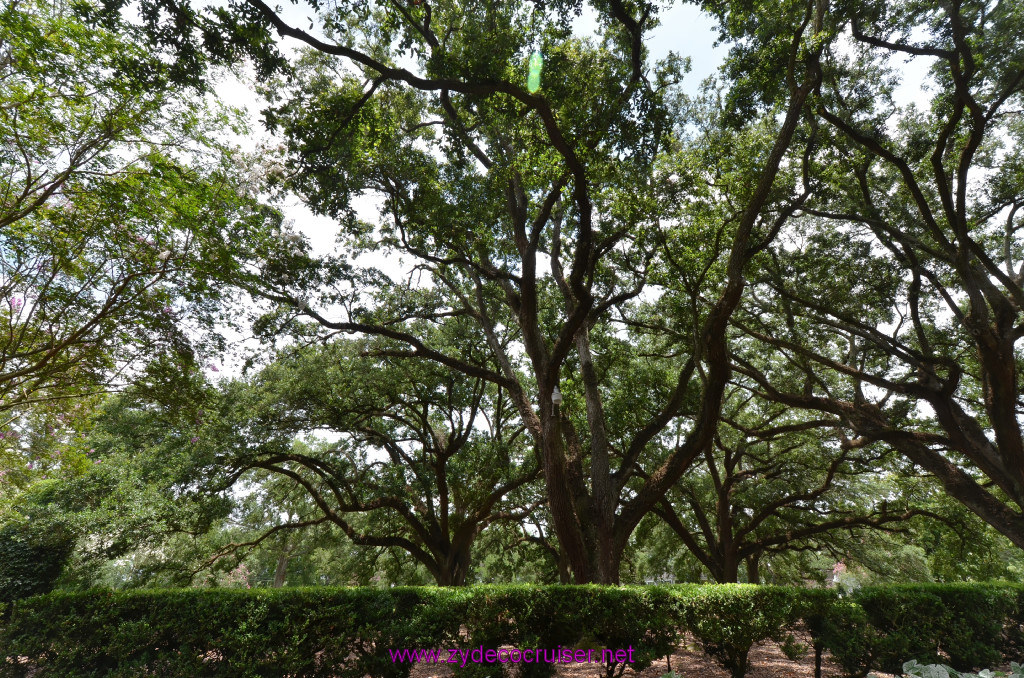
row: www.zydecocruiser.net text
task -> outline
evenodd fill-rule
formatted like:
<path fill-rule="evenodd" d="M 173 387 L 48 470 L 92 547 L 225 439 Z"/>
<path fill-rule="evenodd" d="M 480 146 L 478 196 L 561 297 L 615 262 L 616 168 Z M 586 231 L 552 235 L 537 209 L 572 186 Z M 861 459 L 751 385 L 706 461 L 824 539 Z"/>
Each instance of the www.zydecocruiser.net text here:
<path fill-rule="evenodd" d="M 554 648 L 484 648 L 480 646 L 475 648 L 388 649 L 393 663 L 443 663 L 458 664 L 463 667 L 470 663 L 547 663 L 551 664 L 624 662 L 632 664 L 634 650 L 633 646 L 623 649 L 575 649 L 562 647 Z"/>

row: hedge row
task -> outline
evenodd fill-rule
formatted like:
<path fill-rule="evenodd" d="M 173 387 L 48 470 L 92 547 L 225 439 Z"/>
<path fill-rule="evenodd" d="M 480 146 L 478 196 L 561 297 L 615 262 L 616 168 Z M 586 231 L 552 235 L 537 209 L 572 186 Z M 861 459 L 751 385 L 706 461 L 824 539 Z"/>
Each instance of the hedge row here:
<path fill-rule="evenodd" d="M 850 675 L 865 675 L 871 669 L 898 672 L 903 661 L 944 662 L 964 670 L 1021 659 L 1024 622 L 1024 585 L 933 585 L 866 588 L 845 599 L 833 591 L 746 585 L 601 588 L 562 586 L 534 587 L 513 585 L 460 588 L 190 590 L 92 591 L 80 593 L 53 593 L 13 602 L 0 629 L 0 675 L 70 678 L 136 676 L 190 677 L 195 676 L 265 677 L 405 678 L 413 665 L 393 662 L 388 650 L 423 648 L 633 648 L 633 668 L 642 669 L 673 651 L 684 631 L 693 634 L 708 654 L 739 678 L 748 670 L 747 654 L 752 644 L 771 638 L 782 641 L 796 628 L 809 629 L 817 656 L 827 649 Z M 452 666 L 458 678 L 507 675 L 512 664 L 469 663 Z M 518 663 L 515 670 L 524 677 L 552 676 L 555 666 L 547 663 Z M 609 664 L 606 673 L 613 676 L 622 664 Z"/>
<path fill-rule="evenodd" d="M 962 671 L 995 666 L 1005 661 L 1020 661 L 1024 652 L 1024 587 L 1017 585 L 947 584 L 943 585 L 902 585 L 861 589 L 850 599 L 834 601 L 821 616 L 819 642 L 831 651 L 835 659 L 850 675 L 865 676 L 871 668 L 899 674 L 905 661 L 915 660 L 922 664 L 943 663 Z"/>

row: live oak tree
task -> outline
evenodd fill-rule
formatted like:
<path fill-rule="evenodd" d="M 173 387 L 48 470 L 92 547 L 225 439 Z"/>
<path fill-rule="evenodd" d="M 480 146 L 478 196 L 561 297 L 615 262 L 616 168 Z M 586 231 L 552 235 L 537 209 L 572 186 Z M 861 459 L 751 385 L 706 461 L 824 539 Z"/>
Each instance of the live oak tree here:
<path fill-rule="evenodd" d="M 424 565 L 439 585 L 463 585 L 470 571 L 472 549 L 479 534 L 494 522 L 513 520 L 529 513 L 535 504 L 521 488 L 537 479 L 539 470 L 534 448 L 505 392 L 482 379 L 472 379 L 431 362 L 359 355 L 368 346 L 361 342 L 339 341 L 319 348 L 290 348 L 256 376 L 247 395 L 240 385 L 226 390 L 224 409 L 215 416 L 224 423 L 210 423 L 214 429 L 229 427 L 246 433 L 240 440 L 229 433 L 212 435 L 211 446 L 224 449 L 214 457 L 212 473 L 229 473 L 223 485 L 234 485 L 254 474 L 273 478 L 305 496 L 294 511 L 294 519 L 280 523 L 244 545 L 250 548 L 276 535 L 320 525 L 336 525 L 356 546 L 400 548 Z M 337 441 L 297 446 L 292 441 L 297 434 L 328 431 Z M 233 544 L 221 551 L 235 550 L 243 544 Z"/>
<path fill-rule="evenodd" d="M 893 453 L 880 445 L 864 448 L 843 447 L 835 430 L 837 422 L 796 417 L 784 407 L 758 401 L 734 386 L 726 404 L 714 445 L 668 494 L 655 511 L 717 582 L 738 582 L 740 568 L 745 566 L 747 582 L 760 583 L 760 566 L 763 560 L 790 551 L 829 551 L 831 537 L 839 531 L 852 535 L 871 530 L 904 531 L 910 518 L 931 513 L 926 508 L 911 505 L 892 476 L 898 471 L 888 462 Z"/>
<path fill-rule="evenodd" d="M 747 118 L 725 115 L 709 125 L 684 117 L 676 88 L 682 64 L 677 56 L 651 65 L 644 40 L 657 21 L 656 3 L 597 2 L 599 28 L 593 39 L 572 36 L 569 21 L 580 3 L 312 2 L 317 29 L 294 25 L 261 0 L 230 3 L 228 9 L 206 12 L 181 3 L 142 1 L 142 17 L 157 45 L 172 49 L 198 80 L 204 55 L 221 58 L 246 49 L 267 77 L 283 65 L 273 34 L 296 40 L 308 50 L 280 80 L 268 80 L 269 124 L 286 137 L 291 157 L 280 178 L 317 212 L 339 218 L 345 242 L 403 257 L 427 285 L 420 290 L 400 289 L 384 276 L 332 262 L 339 277 L 326 280 L 317 264 L 291 273 L 274 260 L 257 261 L 261 274 L 243 283 L 253 294 L 280 304 L 265 327 L 285 328 L 297 315 L 317 323 L 324 333 L 357 332 L 387 340 L 389 354 L 427 359 L 505 391 L 540 452 L 552 524 L 576 582 L 615 582 L 630 534 L 713 439 L 729 368 L 726 328 L 743 292 L 745 265 L 770 239 L 810 190 L 796 169 L 813 134 L 802 125 L 809 96 L 818 83 L 818 54 L 833 33 L 825 1 L 791 2 L 766 12 L 713 4 L 727 38 L 739 41 L 725 106 L 742 106 Z M 689 309 L 676 326 L 677 349 L 661 354 L 661 367 L 672 373 L 623 431 L 610 431 L 608 383 L 629 381 L 628 363 L 605 362 L 599 345 L 642 318 L 677 310 L 670 306 L 651 308 L 665 292 Z M 454 315 L 471 320 L 490 346 L 486 360 L 474 360 L 433 344 L 422 328 L 443 325 Z M 351 199 L 366 191 L 383 198 L 382 220 L 367 225 L 354 218 Z M 540 90 L 530 91 L 525 64 L 534 49 L 545 55 Z M 682 416 L 687 432 L 673 448 L 652 443 Z M 565 408 L 552 403 L 555 388 L 571 379 Z M 736 188 L 730 201 L 719 205 L 718 181 Z M 673 266 L 688 268 L 690 287 L 680 290 Z M 748 76 L 740 76 L 744 59 L 761 64 Z M 741 38 L 755 30 L 757 47 Z M 160 22 L 170 16 L 174 32 Z"/>
<path fill-rule="evenodd" d="M 210 554 L 206 554 L 193 566 L 193 580 L 200 580 L 210 572 L 234 572 L 244 563 L 256 583 L 273 587 L 320 584 L 328 574 L 313 563 L 319 550 L 345 555 L 347 537 L 326 521 L 299 529 L 288 529 L 280 526 L 301 521 L 302 516 L 316 510 L 304 488 L 286 477 L 268 473 L 262 477 L 252 478 L 239 495 L 229 520 L 219 527 L 221 541 Z M 309 446 L 297 440 L 292 446 L 297 453 L 309 453 Z"/>
<path fill-rule="evenodd" d="M 816 113 L 824 137 L 813 170 L 828 186 L 810 200 L 766 260 L 739 324 L 758 344 L 737 358 L 741 371 L 758 382 L 757 390 L 780 403 L 839 418 L 853 435 L 844 445 L 853 448 L 880 443 L 890 445 L 940 481 L 947 491 L 1020 547 L 1024 547 L 1024 438 L 1022 434 L 1021 345 L 1024 295 L 1021 234 L 1024 199 L 1021 147 L 1024 136 L 1024 46 L 1019 39 L 1024 23 L 1019 7 L 1013 3 L 957 2 L 938 5 L 865 2 L 846 23 L 847 48 L 826 50 Z M 919 89 L 890 65 L 896 60 L 927 70 L 922 105 L 900 98 Z"/>
<path fill-rule="evenodd" d="M 506 394 L 540 455 L 552 527 L 575 581 L 615 582 L 632 531 L 652 510 L 674 516 L 692 538 L 699 511 L 670 512 L 665 504 L 698 487 L 730 517 L 696 551 L 733 554 L 714 566 L 731 577 L 741 549 L 819 528 L 801 503 L 889 445 L 940 480 L 950 493 L 1016 543 L 1024 546 L 1018 372 L 1021 193 L 1021 15 L 1013 4 L 960 3 L 934 7 L 912 3 L 705 3 L 734 45 L 720 82 L 695 101 L 678 95 L 679 59 L 651 65 L 644 43 L 659 14 L 654 4 L 596 1 L 597 35 L 588 39 L 572 35 L 568 24 L 579 3 L 313 2 L 315 22 L 307 30 L 259 0 L 205 12 L 187 3 L 142 0 L 143 22 L 158 49 L 171 49 L 168 76 L 201 85 L 205 60 L 254 56 L 272 103 L 266 120 L 286 138 L 287 162 L 272 172 L 271 181 L 300 193 L 315 211 L 337 218 L 347 253 L 381 252 L 408 267 L 402 275 L 373 269 L 357 258 L 317 257 L 286 227 L 277 238 L 245 238 L 235 258 L 221 258 L 210 274 L 274 305 L 256 326 L 265 337 L 331 341 L 344 332 L 372 336 L 378 360 L 423 360 L 459 374 L 482 392 Z M 720 414 L 729 381 L 826 423 L 781 442 Z M 898 106 L 893 56 L 928 63 L 935 85 L 928 110 Z M 742 487 L 751 468 L 768 480 L 783 466 L 801 469 L 750 531 L 759 510 L 726 488 Z M 365 471 L 361 447 L 318 448 L 307 461 L 339 460 Z M 372 224 L 356 220 L 353 200 L 369 192 L 382 200 L 381 218 Z M 358 537 L 405 529 L 392 518 L 344 523 Z M 426 554 L 453 581 L 465 576 L 462 560 Z M 532 52 L 545 55 L 539 90 L 526 76 Z M 307 50 L 290 64 L 276 47 L 286 37 Z M 274 230 L 281 215 L 252 210 L 253 223 Z M 812 466 L 787 446 L 825 452 Z M 414 500 L 429 514 L 424 485 Z M 291 454 L 284 436 L 275 454 Z"/>

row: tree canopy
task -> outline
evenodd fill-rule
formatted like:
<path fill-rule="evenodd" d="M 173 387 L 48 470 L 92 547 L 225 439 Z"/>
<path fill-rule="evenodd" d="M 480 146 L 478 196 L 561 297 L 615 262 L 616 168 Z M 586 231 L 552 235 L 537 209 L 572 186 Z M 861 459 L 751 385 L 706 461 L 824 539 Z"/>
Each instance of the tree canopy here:
<path fill-rule="evenodd" d="M 241 386 L 224 391 L 224 409 L 213 414 L 209 445 L 223 450 L 211 458 L 210 476 L 217 477 L 219 468 L 230 476 L 220 481 L 232 485 L 256 472 L 287 480 L 306 495 L 307 507 L 296 511 L 295 519 L 275 526 L 274 531 L 299 529 L 325 523 L 337 525 L 357 546 L 400 548 L 424 565 L 439 585 L 464 584 L 469 573 L 471 550 L 479 533 L 495 522 L 513 520 L 535 508 L 522 487 L 538 478 L 539 465 L 507 395 L 481 379 L 471 380 L 430 363 L 410 364 L 360 356 L 361 343 L 335 342 L 324 349 L 290 350 L 258 375 L 251 393 Z M 296 435 L 313 430 L 338 436 L 338 441 L 309 446 L 292 443 Z M 219 427 L 241 432 L 243 436 L 219 435 Z"/>
<path fill-rule="evenodd" d="M 647 40 L 663 15 L 663 2 L 593 0 L 594 33 L 573 32 L 582 2 L 308 1 L 309 26 L 261 0 L 233 0 L 214 8 L 180 0 L 105 0 L 76 18 L 20 1 L 2 16 L 20 37 L 3 53 L 12 92 L 0 122 L 10 134 L 3 232 L 7 331 L 0 367 L 1 411 L 18 409 L 18 426 L 47 431 L 44 409 L 21 414 L 27 404 L 96 393 L 122 374 L 138 382 L 137 416 L 163 416 L 168 430 L 140 444 L 176 460 L 166 491 L 224 493 L 258 484 L 289 518 L 248 509 L 245 538 L 211 545 L 212 560 L 274 542 L 286 568 L 287 534 L 333 525 L 332 538 L 413 558 L 441 585 L 471 581 L 473 550 L 498 542 L 538 545 L 579 582 L 615 583 L 665 528 L 718 580 L 759 579 L 759 559 L 850 549 L 854 532 L 886 549 L 903 536 L 924 538 L 923 517 L 937 521 L 932 544 L 969 521 L 936 501 L 920 471 L 1018 547 L 1024 547 L 1024 436 L 1020 428 L 1021 247 L 1023 53 L 1020 10 L 1007 3 L 701 2 L 730 51 L 717 76 L 688 94 L 683 56 L 652 57 Z M 283 141 L 277 159 L 242 157 L 214 140 L 210 119 L 185 93 L 210 93 L 213 69 L 247 59 L 255 65 L 267 129 Z M 214 387 L 200 377 L 203 349 L 193 343 L 230 317 L 265 342 L 247 364 L 260 370 Z M 319 255 L 273 201 L 288 192 L 337 225 L 338 249 Z M 80 48 L 69 57 L 44 49 L 49 21 Z M 926 63 L 929 87 L 915 88 L 893 57 Z M 33 47 L 51 56 L 53 68 L 21 63 Z M 70 77 L 74 57 L 89 63 L 82 86 Z M 224 301 L 246 294 L 250 307 L 231 316 Z M 355 208 L 367 196 L 379 200 L 374 218 Z M 32 456 L 28 443 L 16 443 L 9 457 Z"/>
<path fill-rule="evenodd" d="M 211 271 L 225 272 L 236 266 L 232 251 L 238 241 L 257 240 L 266 222 L 245 188 L 247 177 L 239 174 L 236 153 L 221 138 L 232 125 L 228 110 L 208 105 L 168 79 L 165 66 L 126 23 L 117 30 L 92 28 L 61 3 L 19 0 L 0 10 L 0 284 L 0 458 L 5 466 L 0 485 L 7 492 L 43 475 L 75 468 L 83 450 L 77 431 L 104 395 L 138 380 L 185 385 L 225 343 L 220 337 L 232 291 L 218 284 Z"/>
<path fill-rule="evenodd" d="M 727 324 L 742 295 L 745 266 L 803 200 L 808 189 L 790 174 L 814 136 L 803 125 L 807 100 L 820 79 L 818 60 L 830 30 L 824 3 L 789 6 L 767 39 L 780 79 L 740 85 L 765 90 L 751 120 L 741 125 L 709 101 L 705 117 L 687 117 L 675 85 L 682 72 L 678 57 L 650 64 L 642 37 L 656 22 L 656 7 L 608 3 L 598 37 L 581 40 L 569 31 L 570 6 L 488 5 L 475 12 L 455 3 L 408 8 L 397 3 L 321 7 L 325 38 L 288 24 L 266 4 L 252 1 L 229 15 L 264 28 L 250 34 L 249 51 L 267 70 L 278 64 L 267 56 L 270 31 L 301 40 L 310 50 L 281 79 L 268 82 L 269 122 L 289 143 L 288 184 L 317 211 L 340 219 L 354 243 L 411 256 L 430 286 L 398 293 L 389 279 L 357 277 L 351 271 L 313 287 L 288 277 L 252 281 L 251 292 L 279 303 L 328 332 L 361 332 L 391 341 L 391 354 L 425 358 L 507 390 L 541 452 L 552 524 L 577 581 L 617 582 L 620 556 L 636 526 L 712 440 L 729 372 Z M 633 421 L 612 431 L 607 411 L 622 407 L 606 394 L 608 384 L 628 378 L 634 359 L 595 360 L 595 351 L 615 355 L 620 332 L 645 341 L 647 318 L 674 303 L 691 307 L 673 330 L 673 345 L 654 348 L 649 361 L 664 373 Z M 452 317 L 468 318 L 490 351 L 485 361 L 433 345 L 416 327 L 442 324 Z M 369 226 L 351 218 L 350 198 L 365 190 L 383 194 L 385 219 Z M 212 25 L 183 7 L 183 15 L 198 30 L 164 42 L 185 57 Z M 541 92 L 529 92 L 522 68 L 534 46 L 546 55 Z M 718 245 L 682 258 L 671 243 L 713 234 Z M 727 207 L 716 201 L 712 186 L 717 172 L 731 175 L 735 201 Z M 413 70 L 392 65 L 390 51 L 393 42 L 417 64 Z M 560 383 L 576 391 L 561 408 L 551 400 Z M 688 289 L 666 283 L 684 270 L 697 278 Z M 723 157 L 711 151 L 712 143 L 734 144 L 743 152 Z M 672 425 L 686 433 L 670 446 L 660 439 Z M 367 293 L 379 296 L 372 309 L 362 305 Z M 228 22 L 220 28 L 236 38 L 242 34 Z"/>
<path fill-rule="evenodd" d="M 932 8 L 910 4 L 872 6 L 850 20 L 851 53 L 834 54 L 815 109 L 824 138 L 813 164 L 821 185 L 763 267 L 740 326 L 751 339 L 756 358 L 740 357 L 740 371 L 754 379 L 756 390 L 781 403 L 826 414 L 841 422 L 854 435 L 844 444 L 855 447 L 884 442 L 939 479 L 948 492 L 1018 545 L 1024 548 L 1024 447 L 1022 441 L 1020 360 L 1022 281 L 1020 242 L 1022 195 L 1020 106 L 1024 92 L 1024 47 L 1013 37 L 1022 28 L 1020 11 L 1002 4 L 962 3 Z M 890 64 L 894 56 L 925 62 L 935 90 L 926 106 L 898 101 L 899 77 Z M 908 25 L 929 25 L 926 36 L 910 39 Z M 866 92 L 865 80 L 879 85 Z"/>

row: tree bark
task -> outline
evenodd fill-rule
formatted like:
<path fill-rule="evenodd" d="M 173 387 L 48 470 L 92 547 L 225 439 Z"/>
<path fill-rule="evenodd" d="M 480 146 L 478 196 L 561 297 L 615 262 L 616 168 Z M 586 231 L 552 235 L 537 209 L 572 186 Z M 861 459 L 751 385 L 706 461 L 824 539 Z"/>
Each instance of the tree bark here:
<path fill-rule="evenodd" d="M 286 552 L 282 552 L 279 556 L 277 561 L 273 583 L 273 588 L 280 588 L 284 586 L 286 579 L 287 568 L 290 558 L 289 554 Z"/>
<path fill-rule="evenodd" d="M 716 580 L 719 583 L 738 583 L 739 579 L 739 573 L 740 559 L 736 553 L 729 553 L 724 556 L 719 576 Z"/>
<path fill-rule="evenodd" d="M 760 573 L 760 553 L 746 557 L 747 579 L 748 583 L 753 584 L 761 584 Z"/>
<path fill-rule="evenodd" d="M 571 584 L 571 578 L 568 560 L 563 549 L 560 546 L 558 550 L 557 565 L 558 576 L 560 584 Z"/>

